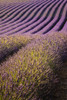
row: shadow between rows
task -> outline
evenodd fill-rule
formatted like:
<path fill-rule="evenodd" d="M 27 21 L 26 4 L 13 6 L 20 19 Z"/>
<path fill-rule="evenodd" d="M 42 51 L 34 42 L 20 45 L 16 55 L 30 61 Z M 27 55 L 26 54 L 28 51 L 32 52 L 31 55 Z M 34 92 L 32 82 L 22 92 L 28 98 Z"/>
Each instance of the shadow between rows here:
<path fill-rule="evenodd" d="M 0 64 L 7 60 L 10 56 L 12 56 L 18 52 L 20 50 L 18 49 L 22 49 L 21 48 L 26 46 L 27 45 L 23 44 L 20 46 L 15 47 L 12 51 L 10 47 L 10 50 L 7 50 L 6 53 L 3 54 L 1 58 L 0 56 Z"/>

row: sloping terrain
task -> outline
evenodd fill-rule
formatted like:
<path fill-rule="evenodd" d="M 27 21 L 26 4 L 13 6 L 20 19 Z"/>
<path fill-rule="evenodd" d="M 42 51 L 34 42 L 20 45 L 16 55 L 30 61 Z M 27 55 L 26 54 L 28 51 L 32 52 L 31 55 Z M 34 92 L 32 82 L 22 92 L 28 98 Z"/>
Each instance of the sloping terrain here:
<path fill-rule="evenodd" d="M 35 34 L 37 33 L 44 34 L 51 31 L 65 31 L 66 33 L 67 29 L 67 0 L 37 0 L 33 1 L 28 1 L 23 3 L 11 4 L 10 6 L 8 5 L 4 6 L 6 7 L 1 7 L 0 14 L 0 35 L 7 34 L 7 35 L 21 33 L 21 34 L 25 33 L 29 34 L 27 33 Z"/>
<path fill-rule="evenodd" d="M 25 2 L 5 3 L 0 3 L 0 100 L 67 100 L 67 0 L 26 0 Z"/>

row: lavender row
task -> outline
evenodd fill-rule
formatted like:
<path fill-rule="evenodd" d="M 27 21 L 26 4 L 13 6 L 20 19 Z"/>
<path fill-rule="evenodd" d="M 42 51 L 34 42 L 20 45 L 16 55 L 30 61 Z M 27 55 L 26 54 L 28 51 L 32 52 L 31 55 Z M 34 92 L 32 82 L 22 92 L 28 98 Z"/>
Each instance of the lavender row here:
<path fill-rule="evenodd" d="M 38 33 L 44 34 L 49 32 L 52 31 L 60 31 L 62 30 L 63 32 L 63 27 L 67 27 L 65 26 L 64 26 L 67 20 L 67 16 L 66 18 L 67 14 L 66 5 L 66 0 L 62 1 L 64 0 L 59 1 L 59 0 L 54 1 L 56 0 L 49 1 L 51 0 L 46 0 L 48 1 L 41 1 L 43 2 L 39 1 L 39 2 L 37 1 L 33 3 L 33 4 L 29 2 L 27 4 L 29 5 L 27 6 L 28 5 L 24 6 L 18 6 L 20 7 L 13 10 L 10 11 L 12 12 L 7 12 L 7 14 L 1 19 L 0 30 L 0 34 L 5 34 L 5 33 L 9 34 L 22 33 L 22 34 L 25 33 L 29 33 L 33 34 Z M 62 24 L 57 24 L 60 23 Z M 28 4 L 29 3 L 31 4 Z"/>

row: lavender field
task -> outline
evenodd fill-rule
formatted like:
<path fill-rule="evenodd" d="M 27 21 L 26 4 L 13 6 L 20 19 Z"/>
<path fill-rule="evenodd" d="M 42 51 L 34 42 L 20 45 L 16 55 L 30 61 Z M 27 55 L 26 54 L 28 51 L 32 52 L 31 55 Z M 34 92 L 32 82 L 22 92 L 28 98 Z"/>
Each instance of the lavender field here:
<path fill-rule="evenodd" d="M 7 1 L 9 0 L 1 0 L 0 5 L 0 100 L 67 100 L 67 0 L 22 0 L 14 2 L 10 0 L 10 2 Z"/>

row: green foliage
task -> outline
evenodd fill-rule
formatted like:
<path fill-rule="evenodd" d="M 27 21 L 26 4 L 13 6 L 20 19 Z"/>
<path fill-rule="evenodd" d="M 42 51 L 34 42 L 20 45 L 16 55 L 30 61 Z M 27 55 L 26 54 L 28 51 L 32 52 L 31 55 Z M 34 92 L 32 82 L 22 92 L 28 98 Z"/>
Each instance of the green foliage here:
<path fill-rule="evenodd" d="M 10 97 L 11 99 L 12 100 L 33 100 L 36 96 L 36 98 L 42 98 L 40 99 L 46 98 L 47 99 L 46 95 L 48 95 L 51 91 L 53 87 L 52 85 L 55 83 L 53 83 L 54 79 L 54 72 L 55 66 L 57 69 L 57 67 L 60 62 L 58 64 L 59 59 L 61 59 L 61 56 L 59 54 L 60 50 L 62 49 L 63 45 L 67 40 L 66 35 L 62 34 L 59 34 L 59 36 L 56 32 L 53 36 L 53 34 L 51 35 L 40 36 L 36 35 L 32 37 L 27 38 L 29 37 L 24 36 L 17 38 L 18 40 L 16 41 L 14 38 L 16 38 L 16 37 L 13 38 L 15 40 L 11 40 L 15 47 L 16 44 L 16 46 L 24 43 L 25 44 L 29 43 L 27 42 L 31 40 L 32 40 L 29 44 L 24 47 L 23 47 L 15 54 L 6 61 L 1 64 L 0 67 L 0 90 L 1 94 L 0 98 L 6 99 L 4 100 L 9 100 Z M 5 46 L 6 47 L 8 42 L 4 42 L 1 40 L 2 42 Z M 9 46 L 6 48 L 12 48 L 11 43 L 10 45 L 8 44 Z M 24 37 L 24 42 L 23 40 L 22 42 L 23 39 Z M 26 40 L 25 40 L 26 38 L 28 39 Z"/>

